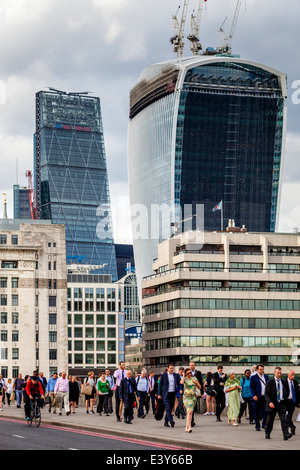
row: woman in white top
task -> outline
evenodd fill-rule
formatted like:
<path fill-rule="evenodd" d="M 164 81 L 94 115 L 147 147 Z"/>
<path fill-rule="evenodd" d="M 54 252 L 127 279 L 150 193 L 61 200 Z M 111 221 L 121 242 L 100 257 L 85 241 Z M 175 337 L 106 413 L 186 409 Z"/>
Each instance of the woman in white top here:
<path fill-rule="evenodd" d="M 11 396 L 13 392 L 13 386 L 12 379 L 8 379 L 8 382 L 6 386 L 6 391 L 7 403 L 10 408 Z"/>
<path fill-rule="evenodd" d="M 94 372 L 90 371 L 89 373 L 88 371 L 88 377 L 84 382 L 85 385 L 89 385 L 92 386 L 92 391 L 91 395 L 85 395 L 86 405 L 86 413 L 89 414 L 89 405 L 90 407 L 91 413 L 95 414 L 94 413 L 93 406 L 94 408 L 94 401 L 97 390 L 96 389 L 96 381 Z"/>

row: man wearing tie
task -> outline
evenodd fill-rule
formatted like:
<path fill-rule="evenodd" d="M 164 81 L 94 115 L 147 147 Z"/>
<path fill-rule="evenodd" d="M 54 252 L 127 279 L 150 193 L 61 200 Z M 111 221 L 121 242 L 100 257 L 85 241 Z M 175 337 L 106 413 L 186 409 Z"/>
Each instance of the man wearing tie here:
<path fill-rule="evenodd" d="M 260 425 L 260 421 L 262 418 L 262 428 L 265 429 L 266 423 L 266 406 L 265 389 L 269 379 L 268 375 L 264 374 L 264 367 L 261 363 L 257 367 L 257 373 L 251 376 L 250 381 L 250 388 L 252 396 L 254 408 L 255 422 L 255 427 L 256 431 L 261 431 Z"/>
<path fill-rule="evenodd" d="M 119 413 L 120 405 L 120 401 L 119 392 L 121 380 L 125 378 L 126 377 L 125 372 L 125 362 L 121 361 L 119 365 L 119 367 L 114 373 L 114 377 L 116 385 L 115 397 L 115 401 L 116 411 L 117 421 L 121 422 L 121 418 Z"/>
<path fill-rule="evenodd" d="M 266 401 L 267 407 L 267 419 L 266 424 L 265 435 L 266 439 L 270 439 L 276 413 L 278 413 L 280 419 L 283 435 L 283 439 L 286 440 L 293 436 L 289 431 L 289 426 L 288 415 L 286 405 L 286 400 L 288 395 L 286 386 L 281 379 L 282 371 L 281 367 L 277 366 L 274 372 L 274 378 L 268 381 L 266 385 L 265 394 Z"/>
<path fill-rule="evenodd" d="M 133 408 L 136 390 L 136 381 L 132 378 L 132 374 L 131 370 L 126 370 L 126 378 L 123 378 L 120 383 L 119 394 L 120 401 L 124 403 L 124 422 L 127 424 L 131 424 L 133 417 Z"/>
<path fill-rule="evenodd" d="M 158 399 L 163 398 L 164 405 L 166 410 L 164 426 L 174 428 L 175 424 L 172 413 L 175 403 L 176 391 L 180 389 L 180 377 L 178 373 L 174 373 L 174 368 L 173 364 L 169 364 L 166 372 L 162 374 L 158 389 Z M 179 392 L 182 393 L 182 391 Z"/>
<path fill-rule="evenodd" d="M 299 385 L 295 378 L 295 371 L 290 369 L 287 374 L 287 378 L 284 382 L 287 388 L 287 392 L 288 396 L 287 395 L 286 405 L 288 413 L 289 429 L 290 427 L 292 435 L 294 435 L 296 428 L 292 420 L 293 414 L 296 406 L 299 407 L 300 403 L 300 396 Z"/>

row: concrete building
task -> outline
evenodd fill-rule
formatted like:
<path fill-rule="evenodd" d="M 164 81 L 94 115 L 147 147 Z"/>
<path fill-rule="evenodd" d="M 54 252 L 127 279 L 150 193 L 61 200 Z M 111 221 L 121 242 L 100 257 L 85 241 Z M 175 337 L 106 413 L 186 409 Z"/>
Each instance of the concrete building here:
<path fill-rule="evenodd" d="M 143 363 L 159 372 L 171 361 L 176 365 L 186 365 L 193 359 L 202 372 L 215 371 L 218 364 L 222 363 L 227 370 L 231 367 L 240 373 L 254 364 L 264 363 L 266 372 L 272 373 L 276 364 L 286 370 L 291 366 L 300 375 L 300 234 L 251 233 L 233 226 L 222 232 L 203 232 L 203 243 L 189 240 L 195 232 L 188 232 L 162 242 L 158 248 L 158 258 L 153 265 L 154 275 L 144 278 L 143 287 Z"/>
<path fill-rule="evenodd" d="M 1 304 L 0 308 L 1 322 L 0 320 L 1 338 L 0 346 L 1 352 L 1 373 L 6 378 L 15 378 L 19 373 L 31 375 L 33 370 L 37 369 L 44 372 L 45 377 L 49 377 L 53 372 L 67 370 L 67 275 L 65 237 L 65 228 L 61 225 L 54 225 L 46 221 L 29 221 L 2 219 L 0 223 L 0 260 L 1 264 L 0 285 Z"/>
<path fill-rule="evenodd" d="M 96 374 L 105 368 L 116 369 L 120 361 L 124 360 L 125 354 L 124 334 L 125 329 L 124 310 L 124 298 L 122 284 L 112 282 L 112 276 L 108 274 L 91 274 L 92 270 L 100 271 L 101 266 L 96 266 L 75 264 L 68 267 L 68 353 L 69 373 L 79 376 L 86 376 L 89 370 L 93 370 Z"/>

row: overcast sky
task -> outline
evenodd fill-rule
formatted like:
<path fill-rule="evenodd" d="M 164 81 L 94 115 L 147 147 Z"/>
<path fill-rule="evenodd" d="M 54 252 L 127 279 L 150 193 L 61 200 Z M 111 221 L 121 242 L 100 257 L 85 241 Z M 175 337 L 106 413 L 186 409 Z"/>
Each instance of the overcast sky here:
<path fill-rule="evenodd" d="M 121 243 L 131 242 L 129 215 L 127 174 L 127 140 L 129 93 L 144 68 L 153 63 L 175 58 L 169 39 L 174 34 L 172 18 L 182 0 L 0 0 L 0 149 L 1 169 L 0 192 L 8 194 L 8 207 L 9 217 L 13 215 L 12 185 L 17 182 L 16 163 L 18 159 L 18 181 L 20 185 L 27 186 L 25 171 L 33 168 L 33 137 L 35 122 L 35 93 L 49 86 L 67 91 L 90 91 L 101 99 L 104 134 L 114 223 L 115 241 Z M 287 140 L 283 178 L 282 197 L 279 231 L 292 232 L 294 227 L 300 227 L 300 118 L 300 73 L 299 30 L 300 0 L 244 0 L 232 45 L 234 54 L 268 65 L 287 73 L 289 90 L 287 103 L 288 113 Z M 237 0 L 207 0 L 206 9 L 203 14 L 200 37 L 204 47 L 221 45 L 218 28 L 228 16 L 223 28 L 229 32 Z M 191 0 L 186 25 L 186 35 L 190 34 L 190 14 L 197 5 L 197 0 Z M 185 44 L 185 55 L 190 55 L 189 45 Z M 0 217 L 3 209 L 2 198 Z"/>

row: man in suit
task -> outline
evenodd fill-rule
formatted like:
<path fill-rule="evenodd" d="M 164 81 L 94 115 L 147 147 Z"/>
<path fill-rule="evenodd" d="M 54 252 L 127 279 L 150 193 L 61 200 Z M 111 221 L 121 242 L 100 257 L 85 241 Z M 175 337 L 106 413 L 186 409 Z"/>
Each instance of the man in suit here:
<path fill-rule="evenodd" d="M 191 361 L 190 364 L 190 369 L 192 373 L 192 377 L 195 377 L 198 381 L 201 387 L 201 394 L 203 394 L 203 383 L 202 374 L 200 371 L 196 370 L 196 365 L 194 361 Z M 194 427 L 195 425 L 194 417 L 195 409 L 194 410 L 192 415 L 192 419 L 191 426 Z M 195 407 L 196 408 L 197 404 Z M 200 410 L 199 411 L 200 413 Z"/>
<path fill-rule="evenodd" d="M 174 427 L 175 425 L 172 414 L 175 402 L 176 392 L 178 389 L 182 393 L 180 389 L 180 377 L 178 373 L 174 373 L 174 368 L 173 364 L 169 364 L 166 372 L 162 374 L 160 380 L 158 390 L 158 400 L 162 398 L 165 406 L 166 411 L 165 418 L 164 427 Z"/>
<path fill-rule="evenodd" d="M 265 394 L 267 409 L 267 419 L 266 424 L 265 435 L 266 439 L 270 439 L 276 413 L 278 413 L 280 419 L 283 436 L 284 440 L 288 439 L 293 436 L 289 431 L 289 422 L 287 409 L 286 405 L 286 401 L 288 397 L 288 389 L 281 379 L 282 371 L 281 367 L 277 366 L 274 372 L 274 378 L 268 381 L 266 385 Z"/>
<path fill-rule="evenodd" d="M 221 414 L 225 407 L 226 400 L 225 399 L 224 385 L 228 377 L 227 376 L 223 371 L 223 366 L 218 364 L 217 368 L 217 372 L 214 373 L 212 377 L 213 377 L 214 387 L 216 391 L 216 398 L 215 396 L 216 404 L 216 420 L 221 423 Z"/>
<path fill-rule="evenodd" d="M 150 371 L 149 375 L 150 389 L 150 399 L 151 401 L 153 414 L 155 414 L 156 405 L 155 394 L 156 386 L 155 388 L 156 380 L 156 379 L 154 375 L 154 371 Z"/>
<path fill-rule="evenodd" d="M 264 372 L 264 366 L 261 364 L 257 365 L 256 374 L 252 375 L 250 379 L 250 388 L 252 396 L 254 408 L 254 412 L 255 428 L 257 432 L 261 430 L 260 422 L 262 419 L 262 428 L 265 429 L 266 425 L 266 409 L 265 388 L 269 378 Z"/>
<path fill-rule="evenodd" d="M 133 417 L 133 408 L 134 404 L 135 394 L 137 390 L 136 386 L 136 382 L 132 376 L 132 371 L 127 369 L 125 378 L 121 379 L 119 387 L 119 392 L 120 404 L 124 404 L 124 422 L 127 424 L 131 424 Z"/>
<path fill-rule="evenodd" d="M 287 377 L 284 383 L 287 388 L 287 394 L 286 405 L 288 413 L 289 429 L 290 427 L 292 435 L 296 434 L 295 433 L 296 427 L 292 421 L 293 415 L 295 408 L 300 406 L 300 394 L 299 385 L 295 378 L 295 371 L 290 369 L 287 374 Z"/>

